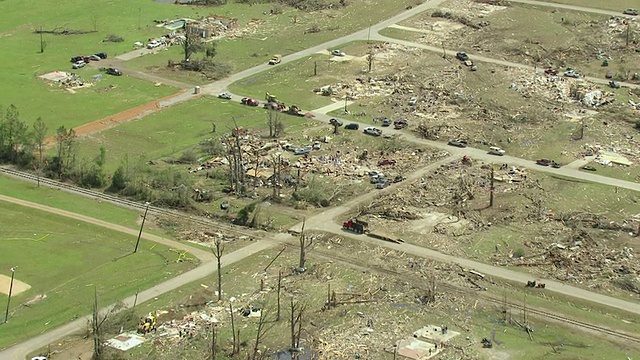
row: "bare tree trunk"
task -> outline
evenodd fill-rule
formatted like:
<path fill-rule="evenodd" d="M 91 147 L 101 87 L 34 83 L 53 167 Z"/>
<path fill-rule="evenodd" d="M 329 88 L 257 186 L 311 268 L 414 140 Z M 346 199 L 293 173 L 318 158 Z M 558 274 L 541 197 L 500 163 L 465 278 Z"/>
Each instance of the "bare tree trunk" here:
<path fill-rule="evenodd" d="M 216 360 L 217 356 L 216 343 L 216 337 L 217 333 L 216 331 L 216 327 L 215 323 L 212 323 L 212 334 L 211 353 L 211 360 Z"/>
<path fill-rule="evenodd" d="M 305 268 L 306 260 L 306 251 L 308 247 L 312 245 L 313 241 L 313 239 L 312 238 L 308 239 L 305 235 L 305 229 L 306 219 L 303 219 L 303 222 L 300 236 L 299 240 L 300 246 L 299 265 L 299 268 L 302 272 Z"/>
<path fill-rule="evenodd" d="M 222 282 L 221 261 L 222 256 L 224 251 L 224 245 L 221 238 L 216 238 L 214 244 L 215 249 L 211 248 L 213 254 L 216 259 L 217 265 L 217 283 L 218 297 L 218 301 L 222 301 L 222 290 L 221 286 Z"/>
<path fill-rule="evenodd" d="M 280 269 L 278 273 L 277 292 L 277 310 L 276 321 L 280 321 L 281 317 L 281 286 L 282 274 L 282 270 Z"/>
<path fill-rule="evenodd" d="M 237 339 L 236 335 L 234 317 L 233 306 L 230 302 L 229 306 L 230 307 L 231 323 L 233 340 L 232 355 L 235 355 L 236 353 L 236 344 L 239 337 L 239 334 Z"/>
<path fill-rule="evenodd" d="M 259 320 L 258 325 L 252 356 L 252 360 L 258 360 L 259 346 L 265 336 L 268 329 L 266 328 L 265 327 L 266 319 L 265 315 L 265 311 L 266 310 L 262 309 Z"/>
<path fill-rule="evenodd" d="M 495 190 L 494 181 L 494 169 L 492 165 L 490 175 L 490 198 L 489 207 L 493 207 L 494 205 L 494 188 Z"/>

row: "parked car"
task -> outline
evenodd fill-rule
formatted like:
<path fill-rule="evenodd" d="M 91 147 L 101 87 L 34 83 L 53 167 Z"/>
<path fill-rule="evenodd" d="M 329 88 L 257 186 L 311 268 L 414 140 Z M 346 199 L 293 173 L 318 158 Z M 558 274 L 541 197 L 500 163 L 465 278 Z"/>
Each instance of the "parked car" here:
<path fill-rule="evenodd" d="M 333 118 L 329 120 L 329 123 L 332 125 L 337 126 L 339 127 L 343 125 L 343 124 L 342 120 L 335 118 Z"/>
<path fill-rule="evenodd" d="M 310 149 L 306 148 L 299 148 L 295 150 L 294 151 L 294 155 L 303 155 L 308 154 L 310 153 Z"/>
<path fill-rule="evenodd" d="M 83 56 L 74 56 L 73 58 L 72 56 L 70 62 L 72 63 L 76 63 L 80 61 L 84 61 Z"/>
<path fill-rule="evenodd" d="M 461 61 L 465 61 L 469 59 L 469 56 L 464 52 L 459 52 L 456 54 L 456 58 Z"/>
<path fill-rule="evenodd" d="M 94 55 L 89 55 L 88 58 L 92 61 L 100 61 L 101 59 L 98 55 L 92 54 Z"/>
<path fill-rule="evenodd" d="M 72 68 L 74 69 L 78 69 L 84 67 L 86 64 L 86 62 L 82 60 L 75 62 L 72 64 Z"/>
<path fill-rule="evenodd" d="M 223 93 L 218 94 L 218 98 L 230 100 L 232 97 L 232 95 L 231 94 L 227 92 L 223 92 Z"/>
<path fill-rule="evenodd" d="M 459 139 L 455 138 L 457 139 L 453 139 L 449 140 L 448 145 L 450 145 L 463 148 L 468 146 L 466 145 L 468 145 L 467 141 Z"/>
<path fill-rule="evenodd" d="M 544 72 L 545 74 L 554 76 L 558 74 L 558 70 L 551 68 L 546 68 Z"/>
<path fill-rule="evenodd" d="M 241 103 L 250 106 L 257 106 L 259 105 L 259 101 L 256 99 L 244 97 L 244 98 L 241 99 Z"/>
<path fill-rule="evenodd" d="M 605 78 L 610 79 L 614 78 L 613 77 L 613 73 L 612 71 L 608 71 L 605 76 Z"/>
<path fill-rule="evenodd" d="M 382 125 L 383 127 L 387 127 L 391 125 L 391 119 L 387 118 L 386 118 L 382 120 Z"/>
<path fill-rule="evenodd" d="M 546 158 L 536 159 L 536 164 L 543 166 L 547 166 L 551 165 L 553 161 L 549 159 Z"/>
<path fill-rule="evenodd" d="M 87 63 L 91 62 L 91 58 L 88 56 L 83 56 L 82 60 L 86 63 Z"/>
<path fill-rule="evenodd" d="M 312 144 L 312 149 L 315 150 L 320 150 L 321 148 L 321 142 L 319 141 L 314 141 L 313 146 Z"/>
<path fill-rule="evenodd" d="M 344 128 L 350 130 L 358 130 L 359 128 L 359 124 L 355 123 L 346 124 Z"/>
<path fill-rule="evenodd" d="M 280 55 L 274 55 L 268 62 L 269 65 L 276 65 L 280 63 L 281 63 L 282 56 Z"/>
<path fill-rule="evenodd" d="M 408 123 L 406 119 L 399 119 L 395 121 L 394 122 L 394 128 L 398 130 L 406 128 L 408 125 Z"/>
<path fill-rule="evenodd" d="M 383 159 L 378 162 L 378 166 L 393 165 L 394 165 L 398 162 L 394 159 Z"/>
<path fill-rule="evenodd" d="M 628 8 L 623 11 L 623 14 L 628 15 L 637 16 L 639 14 L 638 10 L 632 8 Z"/>
<path fill-rule="evenodd" d="M 107 57 L 107 53 L 103 52 L 99 52 L 95 54 L 97 56 L 101 58 L 102 59 L 106 59 Z"/>
<path fill-rule="evenodd" d="M 490 146 L 488 153 L 494 155 L 501 156 L 505 155 L 506 151 L 498 147 L 492 146 L 491 148 Z"/>
<path fill-rule="evenodd" d="M 578 78 L 580 77 L 580 74 L 579 74 L 572 69 L 568 69 L 564 74 L 565 77 Z"/>
<path fill-rule="evenodd" d="M 341 57 L 346 55 L 343 51 L 335 49 L 337 50 L 331 50 L 331 55 L 335 56 L 339 56 Z"/>
<path fill-rule="evenodd" d="M 581 167 L 582 170 L 591 171 L 597 171 L 597 169 L 593 166 L 589 165 L 585 165 Z"/>
<path fill-rule="evenodd" d="M 119 69 L 115 68 L 107 68 L 105 73 L 116 76 L 121 76 L 122 74 L 122 73 Z"/>
<path fill-rule="evenodd" d="M 618 82 L 614 81 L 610 81 L 609 84 L 609 86 L 612 88 L 616 88 L 614 89 L 620 88 L 620 84 Z"/>
<path fill-rule="evenodd" d="M 147 48 L 149 49 L 153 49 L 158 47 L 162 45 L 161 44 L 160 42 L 156 40 L 152 40 L 147 44 Z"/>
<path fill-rule="evenodd" d="M 391 185 L 391 182 L 389 180 L 385 179 L 381 181 L 379 181 L 377 182 L 376 187 L 378 189 L 383 189 Z"/>
<path fill-rule="evenodd" d="M 413 96 L 415 97 L 411 97 L 409 101 L 409 105 L 411 106 L 415 106 L 417 102 L 417 97 Z"/>
<path fill-rule="evenodd" d="M 401 182 L 405 180 L 405 179 L 406 178 L 401 175 L 396 175 L 393 180 L 394 184 L 395 183 Z"/>
<path fill-rule="evenodd" d="M 382 134 L 382 130 L 374 127 L 367 127 L 362 131 L 366 134 L 374 136 L 381 136 Z"/>

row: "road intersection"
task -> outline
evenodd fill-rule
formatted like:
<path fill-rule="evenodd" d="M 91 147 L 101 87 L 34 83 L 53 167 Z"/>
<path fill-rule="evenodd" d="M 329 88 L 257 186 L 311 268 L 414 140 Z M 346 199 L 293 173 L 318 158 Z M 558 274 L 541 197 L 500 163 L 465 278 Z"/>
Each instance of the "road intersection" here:
<path fill-rule="evenodd" d="M 423 257 L 445 262 L 456 263 L 466 268 L 477 270 L 488 275 L 522 283 L 531 279 L 527 274 L 447 255 L 425 248 L 409 244 L 394 244 L 342 232 L 336 219 L 353 207 L 376 196 L 377 192 L 370 192 L 342 205 L 319 213 L 306 220 L 307 229 L 319 230 L 351 237 L 358 240 Z M 442 53 L 442 49 L 386 37 L 379 34 L 380 30 L 409 18 L 428 9 L 441 5 L 446 0 L 431 0 L 375 25 L 349 35 L 285 56 L 279 66 L 350 41 L 369 39 L 379 41 L 387 41 Z M 189 247 L 190 252 L 201 259 L 201 265 L 195 269 L 140 293 L 137 298 L 139 303 L 153 298 L 191 282 L 201 279 L 214 273 L 213 259 L 210 253 Z M 85 328 L 87 319 L 82 318 L 0 352 L 0 359 L 13 360 L 23 358 L 30 352 L 39 349 L 56 340 Z M 412 134 L 404 132 L 400 136 L 405 140 L 448 151 L 452 155 L 422 168 L 408 177 L 407 181 L 415 180 L 444 163 L 466 155 L 489 162 L 496 160 L 494 156 L 487 154 L 486 150 L 470 148 L 460 149 L 450 147 L 443 143 L 418 138 Z M 623 300 L 577 288 L 547 279 L 540 279 L 547 283 L 548 290 L 623 310 L 640 315 L 640 303 Z M 578 171 L 573 165 L 558 169 L 537 166 L 536 170 L 566 177 L 640 191 L 640 184 Z M 279 244 L 292 242 L 290 234 L 280 233 L 259 241 L 223 257 L 223 264 L 228 265 Z M 220 92 L 227 91 L 227 87 L 234 82 L 270 69 L 269 65 L 263 64 L 201 87 L 201 94 L 215 95 Z M 68 212 L 64 212 L 44 206 L 2 196 L 0 200 L 38 208 L 110 228 L 130 234 L 133 230 Z M 527 0 L 511 0 L 515 2 L 609 15 L 621 15 L 613 12 L 582 7 Z M 477 61 L 527 69 L 535 71 L 534 67 L 496 59 L 472 55 Z M 532 168 L 536 164 L 532 161 L 509 156 L 499 157 L 499 162 Z M 169 81 L 140 72 L 131 72 L 132 76 L 163 82 L 181 88 L 191 88 L 189 84 Z M 330 117 L 326 113 L 341 107 L 342 104 L 312 111 L 317 120 L 327 122 Z M 162 105 L 169 106 L 192 99 L 201 95 L 188 92 Z M 145 238 L 179 248 L 185 246 L 170 240 L 144 233 Z M 119 56 L 114 63 L 126 66 L 125 61 L 145 53 L 144 50 Z M 586 78 L 592 82 L 605 83 L 605 79 Z M 134 302 L 132 296 L 123 301 L 130 306 Z M 620 83 L 624 86 L 638 88 L 636 84 Z M 382 191 L 392 191 L 400 183 Z M 293 227 L 294 232 L 300 228 L 299 224 Z"/>

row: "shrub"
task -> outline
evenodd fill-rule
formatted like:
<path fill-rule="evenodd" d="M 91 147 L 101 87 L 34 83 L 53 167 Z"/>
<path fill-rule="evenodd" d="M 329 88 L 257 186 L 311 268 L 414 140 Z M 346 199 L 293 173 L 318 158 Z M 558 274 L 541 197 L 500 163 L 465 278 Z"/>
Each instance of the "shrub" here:
<path fill-rule="evenodd" d="M 112 34 L 102 41 L 107 42 L 124 42 L 124 38 L 120 36 Z"/>
<path fill-rule="evenodd" d="M 525 252 L 523 248 L 521 247 L 519 248 L 517 248 L 513 253 L 513 257 L 516 258 L 523 258 L 525 254 Z"/>

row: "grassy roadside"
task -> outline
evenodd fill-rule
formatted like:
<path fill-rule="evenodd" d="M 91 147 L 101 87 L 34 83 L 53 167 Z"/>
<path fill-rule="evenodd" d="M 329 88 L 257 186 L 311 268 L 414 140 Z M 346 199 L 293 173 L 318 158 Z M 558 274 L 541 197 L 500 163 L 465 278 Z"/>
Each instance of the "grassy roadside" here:
<path fill-rule="evenodd" d="M 4 335 L 0 338 L 0 349 L 60 325 L 90 312 L 94 290 L 98 292 L 102 302 L 111 303 L 133 294 L 139 289 L 145 289 L 188 270 L 195 265 L 190 262 L 176 262 L 178 255 L 169 248 L 145 240 L 141 241 L 139 252 L 134 256 L 129 256 L 136 241 L 135 237 L 41 211 L 6 203 L 0 203 L 0 221 L 4 224 L 0 245 L 3 256 L 0 262 L 1 269 L 17 266 L 16 278 L 30 285 L 31 289 L 14 297 L 10 311 L 10 321 L 1 327 Z M 0 301 L 6 302 L 7 297 L 0 294 Z M 24 224 L 30 224 L 27 229 Z"/>

